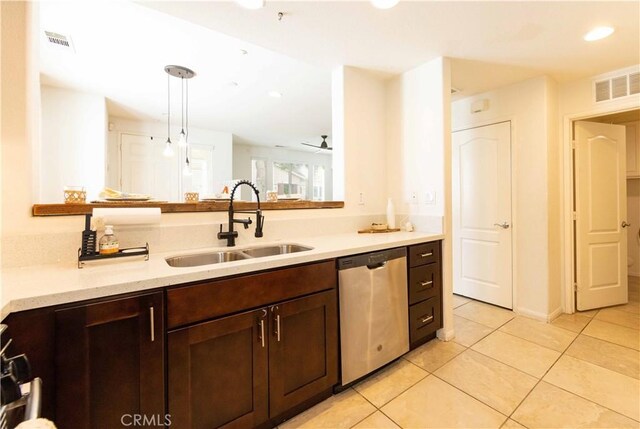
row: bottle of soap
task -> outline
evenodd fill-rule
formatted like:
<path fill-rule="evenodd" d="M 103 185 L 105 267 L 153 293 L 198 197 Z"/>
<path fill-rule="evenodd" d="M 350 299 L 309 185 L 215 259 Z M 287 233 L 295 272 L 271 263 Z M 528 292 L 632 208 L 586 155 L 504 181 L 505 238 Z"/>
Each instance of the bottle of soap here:
<path fill-rule="evenodd" d="M 388 228 L 390 229 L 394 229 L 395 227 L 395 210 L 392 199 L 388 197 L 387 210 L 386 214 L 387 216 L 387 220 Z"/>
<path fill-rule="evenodd" d="M 105 234 L 100 238 L 99 243 L 99 252 L 101 255 L 105 255 L 117 253 L 119 250 L 119 243 L 117 238 L 114 234 L 112 225 L 105 225 Z"/>

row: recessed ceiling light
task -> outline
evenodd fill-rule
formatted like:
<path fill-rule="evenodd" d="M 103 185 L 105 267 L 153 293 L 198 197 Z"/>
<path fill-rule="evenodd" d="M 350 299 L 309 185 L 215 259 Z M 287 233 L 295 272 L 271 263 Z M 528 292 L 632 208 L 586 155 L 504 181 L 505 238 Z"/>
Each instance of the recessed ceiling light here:
<path fill-rule="evenodd" d="M 279 92 L 274 90 L 268 92 L 268 95 L 275 98 L 281 98 L 282 96 L 283 95 Z"/>
<path fill-rule="evenodd" d="M 615 30 L 611 27 L 604 26 L 600 27 L 596 27 L 583 36 L 585 41 L 594 41 L 602 39 L 607 37 L 611 35 Z"/>
<path fill-rule="evenodd" d="M 265 0 L 235 0 L 237 4 L 247 9 L 250 9 L 255 10 L 263 8 L 265 4 Z"/>
<path fill-rule="evenodd" d="M 380 9 L 389 9 L 395 6 L 399 3 L 399 0 L 371 0 L 372 5 L 377 8 Z"/>

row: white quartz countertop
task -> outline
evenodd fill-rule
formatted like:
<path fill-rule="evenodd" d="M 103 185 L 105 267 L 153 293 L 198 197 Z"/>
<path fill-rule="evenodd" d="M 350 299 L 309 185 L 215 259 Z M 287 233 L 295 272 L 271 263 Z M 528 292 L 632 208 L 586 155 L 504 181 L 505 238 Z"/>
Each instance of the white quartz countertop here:
<path fill-rule="evenodd" d="M 3 270 L 0 320 L 14 312 L 145 290 L 197 281 L 253 272 L 396 247 L 443 239 L 441 234 L 414 232 L 397 232 L 393 233 L 364 234 L 352 233 L 309 237 L 299 240 L 258 241 L 245 246 L 241 245 L 232 248 L 222 247 L 156 253 L 152 252 L 147 262 L 140 257 L 125 258 L 86 263 L 82 269 L 78 269 L 76 263 L 35 266 Z M 289 254 L 248 259 L 195 267 L 178 268 L 169 266 L 164 258 L 183 254 L 204 253 L 216 250 L 231 250 L 282 243 L 292 243 L 313 247 L 312 250 Z"/>

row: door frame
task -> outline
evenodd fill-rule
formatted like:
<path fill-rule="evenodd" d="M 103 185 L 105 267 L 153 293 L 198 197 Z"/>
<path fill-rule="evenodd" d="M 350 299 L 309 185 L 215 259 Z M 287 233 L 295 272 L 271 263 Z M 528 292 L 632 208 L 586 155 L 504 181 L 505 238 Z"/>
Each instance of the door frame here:
<path fill-rule="evenodd" d="M 569 314 L 576 313 L 576 304 L 574 287 L 575 281 L 574 271 L 575 263 L 574 246 L 575 232 L 573 216 L 574 185 L 573 150 L 572 146 L 573 138 L 573 122 L 632 110 L 640 109 L 640 99 L 632 97 L 627 100 L 618 100 L 609 102 L 602 106 L 592 106 L 584 112 L 562 115 L 562 178 L 563 182 L 562 201 L 561 241 L 562 255 L 562 262 L 561 267 L 562 285 L 561 302 L 563 312 Z"/>
<path fill-rule="evenodd" d="M 511 202 L 511 262 L 512 266 L 511 273 L 512 295 L 512 311 L 520 315 L 518 305 L 518 289 L 516 283 L 517 271 L 517 243 L 518 219 L 516 210 L 518 199 L 516 190 L 517 188 L 518 177 L 514 172 L 514 167 L 517 157 L 518 149 L 514 142 L 518 139 L 517 120 L 514 116 L 503 116 L 487 120 L 464 124 L 461 127 L 451 130 L 451 133 L 500 124 L 506 122 L 510 122 L 510 166 L 511 184 L 510 188 Z M 452 226 L 452 244 L 453 242 L 453 224 Z M 451 158 L 451 166 L 453 166 L 453 158 Z M 453 255 L 450 263 L 453 263 Z M 452 281 L 454 280 L 452 269 Z M 451 214 L 453 220 L 453 212 Z M 451 177 L 452 182 L 454 177 Z M 451 191 L 451 198 L 453 196 Z"/>

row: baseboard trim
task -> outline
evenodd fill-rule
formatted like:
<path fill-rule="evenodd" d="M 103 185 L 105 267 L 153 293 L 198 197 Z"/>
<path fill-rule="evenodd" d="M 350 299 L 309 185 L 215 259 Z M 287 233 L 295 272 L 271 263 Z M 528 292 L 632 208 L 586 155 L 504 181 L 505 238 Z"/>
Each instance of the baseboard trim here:
<path fill-rule="evenodd" d="M 538 312 L 524 308 L 517 308 L 516 313 L 523 316 L 547 323 L 549 323 L 562 314 L 564 313 L 561 307 L 559 307 L 548 314 Z"/>
<path fill-rule="evenodd" d="M 437 338 L 443 341 L 451 341 L 455 336 L 455 331 L 456 330 L 452 329 L 445 331 L 445 329 L 441 329 L 437 331 Z"/>

